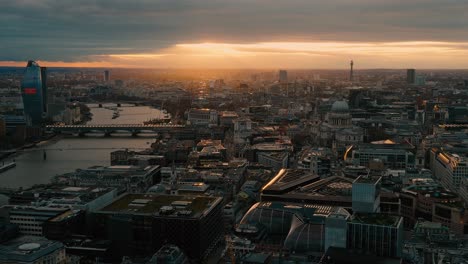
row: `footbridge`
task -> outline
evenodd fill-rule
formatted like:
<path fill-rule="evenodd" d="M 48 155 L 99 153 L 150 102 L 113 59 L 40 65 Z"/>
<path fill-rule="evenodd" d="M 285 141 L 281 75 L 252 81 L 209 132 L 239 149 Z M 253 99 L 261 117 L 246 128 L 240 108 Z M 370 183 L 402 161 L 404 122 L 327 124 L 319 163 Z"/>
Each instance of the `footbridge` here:
<path fill-rule="evenodd" d="M 59 133 L 66 133 L 77 134 L 81 136 L 87 133 L 103 133 L 107 136 L 109 136 L 113 133 L 120 133 L 118 132 L 130 133 L 135 136 L 141 133 L 159 133 L 172 132 L 176 130 L 184 129 L 186 125 L 164 124 L 101 124 L 95 125 L 49 125 L 45 127 L 48 132 Z"/>

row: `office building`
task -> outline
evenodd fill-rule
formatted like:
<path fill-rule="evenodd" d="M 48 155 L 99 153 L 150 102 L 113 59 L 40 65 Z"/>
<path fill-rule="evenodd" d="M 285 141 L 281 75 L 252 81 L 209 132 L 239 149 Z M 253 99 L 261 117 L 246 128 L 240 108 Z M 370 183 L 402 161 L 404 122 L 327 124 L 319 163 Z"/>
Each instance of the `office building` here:
<path fill-rule="evenodd" d="M 415 69 L 407 69 L 407 73 L 406 80 L 407 84 L 415 84 L 416 80 L 416 73 Z"/>
<path fill-rule="evenodd" d="M 99 237 L 112 241 L 111 249 L 116 258 L 126 255 L 130 256 L 146 254 L 154 254 L 154 250 L 160 248 L 166 244 L 173 244 L 180 248 L 190 260 L 198 263 L 204 261 L 224 237 L 222 198 L 216 197 L 185 195 L 139 194 L 124 194 L 94 214 L 96 219 L 95 234 Z"/>
<path fill-rule="evenodd" d="M 467 178 L 468 176 L 468 160 L 467 158 L 454 153 L 449 153 L 441 150 L 437 148 L 432 148 L 429 153 L 429 166 L 435 177 L 440 180 L 442 186 L 449 189 L 454 192 L 458 192 L 461 185 L 462 179 Z"/>
<path fill-rule="evenodd" d="M 310 171 L 301 169 L 282 169 L 261 189 L 262 195 L 262 199 L 275 200 L 276 195 L 281 195 L 287 193 L 305 185 L 318 181 L 320 178 L 319 176 L 311 173 Z"/>
<path fill-rule="evenodd" d="M 282 85 L 283 84 L 288 82 L 288 75 L 286 70 L 279 70 L 279 81 Z"/>
<path fill-rule="evenodd" d="M 378 141 L 370 143 L 363 143 L 353 148 L 349 151 L 352 153 L 352 159 L 353 163 L 362 166 L 368 166 L 370 161 L 377 159 L 383 162 L 386 168 L 391 169 L 403 169 L 414 166 L 415 162 L 415 147 L 407 142 L 400 143 L 390 140 L 386 140 L 382 141 Z"/>
<path fill-rule="evenodd" d="M 421 75 L 417 75 L 415 78 L 414 84 L 417 85 L 422 86 L 420 85 L 424 85 L 426 84 L 426 80 L 425 76 Z"/>
<path fill-rule="evenodd" d="M 286 152 L 261 152 L 257 154 L 257 159 L 259 163 L 272 168 L 274 171 L 278 171 L 283 168 L 287 168 L 288 166 L 289 154 Z"/>
<path fill-rule="evenodd" d="M 433 181 L 420 181 L 402 189 L 399 195 L 401 204 L 400 209 L 400 215 L 404 217 L 404 223 L 406 227 L 411 228 L 420 219 L 424 219 L 428 221 L 433 221 L 434 209 L 436 204 L 453 204 L 460 203 L 460 198 L 457 194 L 446 189 Z M 447 214 L 449 219 L 450 223 L 450 214 Z"/>
<path fill-rule="evenodd" d="M 353 68 L 354 64 L 353 60 L 351 60 L 350 65 L 350 76 L 349 78 L 352 83 L 354 80 L 354 75 Z"/>
<path fill-rule="evenodd" d="M 187 114 L 187 122 L 191 125 L 203 125 L 203 126 L 212 124 L 217 126 L 218 122 L 218 113 L 216 110 L 206 109 L 190 109 Z"/>
<path fill-rule="evenodd" d="M 45 238 L 29 236 L 22 236 L 0 244 L 0 263 L 38 264 L 63 264 L 70 263 L 66 257 L 65 248 L 63 244 L 59 242 L 45 239 Z"/>
<path fill-rule="evenodd" d="M 352 205 L 352 187 L 353 179 L 337 176 L 333 176 L 322 179 L 316 175 L 312 174 L 306 175 L 299 177 L 299 175 L 294 173 L 288 173 L 293 180 L 288 181 L 288 188 L 284 190 L 280 188 L 281 184 L 273 183 L 262 191 L 262 201 L 277 201 L 301 203 L 303 202 L 317 205 L 332 206 L 337 206 L 351 209 Z M 297 179 L 293 178 L 297 175 Z"/>
<path fill-rule="evenodd" d="M 91 187 L 80 187 L 57 185 L 46 185 L 12 193 L 10 196 L 9 206 L 5 206 L 0 209 L 6 219 L 13 223 L 18 225 L 20 233 L 31 235 L 41 235 L 51 239 L 59 240 L 67 238 L 75 234 L 83 234 L 88 227 L 85 220 L 90 216 L 91 212 L 98 210 L 104 205 L 112 201 L 117 195 L 117 190 L 114 188 L 89 186 Z"/>
<path fill-rule="evenodd" d="M 316 151 L 309 151 L 304 153 L 299 159 L 297 164 L 298 168 L 305 169 L 309 169 L 313 173 L 318 175 L 321 177 L 327 177 L 331 175 L 331 161 L 330 156 L 327 156 L 321 149 Z"/>
<path fill-rule="evenodd" d="M 402 217 L 383 214 L 379 214 L 355 213 L 348 222 L 347 230 L 347 248 L 379 256 L 390 257 L 401 257 L 403 246 L 403 221 Z"/>
<path fill-rule="evenodd" d="M 360 176 L 352 183 L 352 206 L 353 212 L 371 213 L 378 212 L 380 208 L 380 189 L 381 179 L 380 177 L 376 178 L 364 176 Z"/>
<path fill-rule="evenodd" d="M 346 248 L 347 246 L 346 242 L 347 232 L 347 223 L 351 216 L 349 212 L 343 209 L 340 209 L 335 212 L 329 214 L 325 221 L 325 251 L 327 251 L 329 247 Z"/>
<path fill-rule="evenodd" d="M 51 219 L 63 214 L 71 209 L 61 207 L 57 208 L 50 207 L 30 206 L 13 206 L 7 205 L 0 208 L 0 213 L 3 218 L 9 223 L 17 225 L 19 229 L 19 233 L 23 235 L 40 236 L 44 235 L 43 229 L 44 223 Z"/>
<path fill-rule="evenodd" d="M 319 264 L 361 264 L 365 263 L 380 264 L 402 264 L 402 259 L 398 257 L 388 257 L 376 256 L 375 254 L 371 254 L 367 252 L 364 254 L 358 250 L 349 249 L 337 247 L 329 247 L 329 248 L 320 260 Z"/>
<path fill-rule="evenodd" d="M 109 70 L 105 70 L 104 73 L 104 82 L 106 82 L 106 83 L 110 81 L 110 72 Z"/>
<path fill-rule="evenodd" d="M 279 73 L 279 83 L 282 91 L 288 96 L 289 94 L 288 79 L 288 75 L 286 70 L 280 70 Z"/>
<path fill-rule="evenodd" d="M 187 264 L 189 263 L 187 258 L 180 248 L 174 245 L 165 245 L 159 249 L 153 256 L 147 264 Z"/>
<path fill-rule="evenodd" d="M 37 187 L 26 190 L 13 193 L 10 196 L 9 205 L 31 205 L 39 203 L 43 206 L 60 207 L 67 207 L 78 210 L 90 211 L 94 211 L 101 208 L 102 205 L 110 202 L 117 196 L 117 192 L 115 188 L 107 187 L 98 187 L 94 186 L 82 187 L 55 185 L 47 185 L 43 187 Z"/>
<path fill-rule="evenodd" d="M 47 103 L 46 68 L 42 69 L 35 61 L 28 61 L 25 73 L 21 83 L 21 89 L 24 107 L 24 112 L 26 119 L 28 123 L 36 126 L 41 124 L 43 118 L 45 117 L 47 109 Z"/>
<path fill-rule="evenodd" d="M 440 223 L 444 226 L 449 228 L 452 233 L 457 237 L 463 237 L 466 235 L 468 228 L 468 213 L 461 202 L 457 201 L 449 203 L 435 203 L 433 208 L 432 215 L 432 221 L 436 223 Z"/>
<path fill-rule="evenodd" d="M 63 177 L 68 179 L 70 185 L 81 187 L 99 186 L 100 187 L 112 187 L 120 190 L 124 189 L 132 193 L 144 192 L 151 186 L 160 182 L 161 178 L 160 169 L 159 165 L 142 167 L 126 165 L 117 165 L 113 166 L 95 166 L 85 169 L 80 169 L 70 174 L 65 175 Z"/>
<path fill-rule="evenodd" d="M 47 67 L 41 67 L 41 78 L 42 92 L 43 101 L 42 99 L 43 105 L 43 112 L 46 113 L 48 112 L 48 96 L 47 77 Z"/>
<path fill-rule="evenodd" d="M 277 202 L 261 202 L 253 205 L 244 216 L 240 222 L 236 227 L 235 231 L 238 236 L 250 239 L 256 242 L 261 241 L 268 241 L 267 243 L 281 247 L 295 254 L 304 254 L 324 252 L 325 248 L 326 228 L 325 229 L 327 215 L 341 213 L 341 208 L 329 206 L 316 205 L 305 203 L 300 204 Z M 335 239 L 331 234 L 329 240 Z M 331 229 L 329 234 L 333 233 Z"/>

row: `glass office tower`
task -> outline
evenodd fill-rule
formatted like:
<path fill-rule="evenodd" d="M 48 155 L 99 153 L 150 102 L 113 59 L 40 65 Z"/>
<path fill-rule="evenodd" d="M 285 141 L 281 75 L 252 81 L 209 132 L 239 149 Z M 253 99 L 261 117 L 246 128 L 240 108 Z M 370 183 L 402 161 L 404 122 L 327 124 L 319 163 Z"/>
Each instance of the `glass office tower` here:
<path fill-rule="evenodd" d="M 47 109 L 47 102 L 46 97 L 47 93 L 46 78 L 46 68 L 42 68 L 34 61 L 28 61 L 28 62 L 23 79 L 21 83 L 21 89 L 24 107 L 25 116 L 28 123 L 32 125 L 40 125 L 44 116 L 45 116 Z"/>

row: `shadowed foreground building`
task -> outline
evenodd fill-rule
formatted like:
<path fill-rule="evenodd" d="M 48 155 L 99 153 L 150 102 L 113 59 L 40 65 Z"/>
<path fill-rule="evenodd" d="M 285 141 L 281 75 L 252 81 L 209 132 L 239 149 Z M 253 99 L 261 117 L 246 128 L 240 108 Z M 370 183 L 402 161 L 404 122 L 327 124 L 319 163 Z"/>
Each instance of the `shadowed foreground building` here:
<path fill-rule="evenodd" d="M 124 194 L 102 209 L 95 214 L 96 220 L 95 233 L 100 236 L 112 241 L 111 248 L 116 259 L 125 255 L 129 256 L 148 255 L 153 254 L 165 244 L 169 243 L 177 246 L 187 255 L 190 260 L 197 262 L 201 261 L 207 257 L 223 238 L 224 233 L 221 197 L 215 197 L 184 195 Z"/>
<path fill-rule="evenodd" d="M 66 259 L 65 248 L 62 243 L 46 239 L 41 237 L 27 236 L 22 236 L 3 243 L 0 246 L 0 263 L 47 263 L 60 264 L 71 263 Z"/>

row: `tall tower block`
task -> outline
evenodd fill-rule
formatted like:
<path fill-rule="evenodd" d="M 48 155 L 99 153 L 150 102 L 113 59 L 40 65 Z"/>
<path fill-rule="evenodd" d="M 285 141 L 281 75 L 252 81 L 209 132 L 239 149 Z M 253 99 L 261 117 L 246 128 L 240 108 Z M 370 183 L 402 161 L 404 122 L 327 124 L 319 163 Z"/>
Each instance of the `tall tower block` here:
<path fill-rule="evenodd" d="M 350 81 L 352 82 L 354 78 L 353 73 L 353 67 L 354 63 L 353 60 L 351 60 L 350 65 Z"/>
<path fill-rule="evenodd" d="M 45 98 L 47 95 L 47 89 L 46 85 L 47 71 L 45 67 L 43 68 L 40 67 L 37 62 L 30 60 L 28 63 L 22 80 L 21 81 L 21 91 L 24 107 L 24 113 L 27 121 L 30 125 L 37 126 L 41 124 L 42 120 L 45 116 L 47 109 L 47 99 Z"/>

